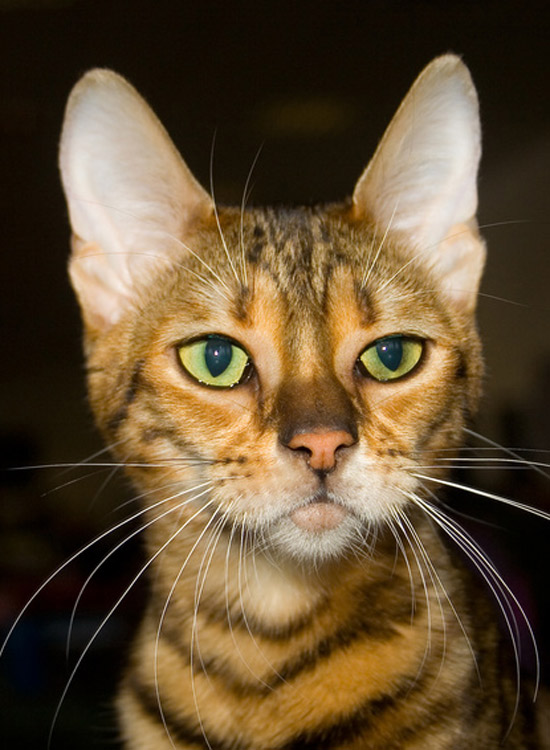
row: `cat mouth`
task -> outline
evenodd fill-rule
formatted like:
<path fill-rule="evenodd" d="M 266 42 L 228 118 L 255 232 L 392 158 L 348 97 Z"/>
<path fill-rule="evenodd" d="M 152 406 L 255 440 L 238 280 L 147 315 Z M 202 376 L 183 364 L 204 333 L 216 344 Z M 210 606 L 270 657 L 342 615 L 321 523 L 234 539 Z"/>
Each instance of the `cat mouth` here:
<path fill-rule="evenodd" d="M 317 494 L 306 503 L 293 510 L 289 515 L 292 522 L 299 528 L 309 532 L 318 533 L 332 530 L 338 527 L 347 516 L 348 512 L 343 506 L 331 500 L 325 492 Z"/>

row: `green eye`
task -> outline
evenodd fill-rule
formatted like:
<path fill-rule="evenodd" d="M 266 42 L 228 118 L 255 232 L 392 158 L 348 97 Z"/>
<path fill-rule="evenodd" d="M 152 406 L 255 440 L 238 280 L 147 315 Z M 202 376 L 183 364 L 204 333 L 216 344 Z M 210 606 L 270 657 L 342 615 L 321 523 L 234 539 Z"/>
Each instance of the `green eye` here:
<path fill-rule="evenodd" d="M 250 360 L 246 352 L 240 347 L 228 339 L 221 336 L 212 335 L 177 347 L 179 358 L 185 370 L 195 379 L 202 384 L 222 388 L 230 388 L 242 382 L 249 370 Z"/>
<path fill-rule="evenodd" d="M 411 372 L 417 365 L 421 358 L 424 346 L 422 341 L 401 335 L 393 335 L 378 340 L 363 351 L 359 358 L 358 363 L 362 372 L 381 382 L 396 380 Z"/>

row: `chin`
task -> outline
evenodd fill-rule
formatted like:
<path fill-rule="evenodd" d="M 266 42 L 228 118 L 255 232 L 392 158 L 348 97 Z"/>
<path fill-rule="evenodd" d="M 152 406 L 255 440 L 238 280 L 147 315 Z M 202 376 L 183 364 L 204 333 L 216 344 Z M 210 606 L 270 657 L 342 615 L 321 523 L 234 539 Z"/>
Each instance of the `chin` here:
<path fill-rule="evenodd" d="M 370 540 L 372 533 L 355 515 L 342 509 L 341 517 L 338 522 L 329 528 L 319 527 L 314 523 L 308 525 L 296 523 L 291 514 L 283 517 L 272 526 L 266 535 L 266 540 L 273 557 L 278 558 L 282 557 L 304 567 L 317 569 L 328 564 L 335 563 L 354 555 L 364 556 Z M 311 515 L 315 514 L 316 509 L 312 509 Z"/>

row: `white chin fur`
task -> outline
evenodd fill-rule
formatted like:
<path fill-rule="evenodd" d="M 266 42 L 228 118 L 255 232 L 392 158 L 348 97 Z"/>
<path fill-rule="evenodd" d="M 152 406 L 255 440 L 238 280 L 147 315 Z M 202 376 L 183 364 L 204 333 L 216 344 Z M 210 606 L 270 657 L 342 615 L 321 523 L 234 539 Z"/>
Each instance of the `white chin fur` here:
<path fill-rule="evenodd" d="M 284 517 L 271 527 L 266 535 L 270 546 L 276 553 L 291 558 L 300 563 L 323 563 L 345 555 L 360 548 L 367 548 L 369 543 L 369 535 L 359 520 L 352 513 L 346 513 L 339 523 L 330 528 L 319 529 L 296 523 L 291 517 Z"/>

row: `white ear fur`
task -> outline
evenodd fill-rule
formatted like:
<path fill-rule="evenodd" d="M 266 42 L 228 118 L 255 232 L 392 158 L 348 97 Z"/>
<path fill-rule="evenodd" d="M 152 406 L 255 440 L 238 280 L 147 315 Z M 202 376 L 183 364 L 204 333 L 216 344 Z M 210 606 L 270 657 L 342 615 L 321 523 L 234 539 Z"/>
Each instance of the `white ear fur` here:
<path fill-rule="evenodd" d="M 86 74 L 73 89 L 67 105 L 60 146 L 60 168 L 73 231 L 73 254 L 70 271 L 87 323 L 102 328 L 115 323 L 132 298 L 135 284 L 159 258 L 168 257 L 178 240 L 182 240 L 193 223 L 208 215 L 213 210 L 210 198 L 190 172 L 155 115 L 131 85 L 120 76 L 110 71 L 97 69 Z"/>
<path fill-rule="evenodd" d="M 418 77 L 396 113 L 374 155 L 358 182 L 353 195 L 353 210 L 356 217 L 372 219 L 381 232 L 395 232 L 411 245 L 414 252 L 421 255 L 440 278 L 443 287 L 453 301 L 467 309 L 473 309 L 485 255 L 484 246 L 477 232 L 475 217 L 477 206 L 477 174 L 481 151 L 478 100 L 469 72 L 459 58 L 453 55 L 446 55 L 431 62 Z"/>

